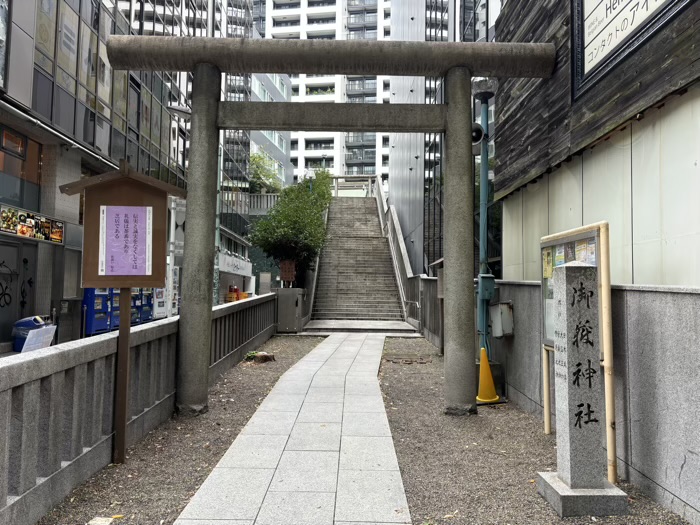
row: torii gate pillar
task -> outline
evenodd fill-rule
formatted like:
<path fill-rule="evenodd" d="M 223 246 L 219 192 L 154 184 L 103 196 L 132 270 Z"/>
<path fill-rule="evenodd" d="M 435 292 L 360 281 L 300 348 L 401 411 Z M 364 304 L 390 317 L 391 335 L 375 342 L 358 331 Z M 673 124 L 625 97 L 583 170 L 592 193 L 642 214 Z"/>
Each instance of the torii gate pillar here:
<path fill-rule="evenodd" d="M 185 236 L 181 287 L 182 303 L 178 334 L 178 353 L 176 407 L 181 414 L 193 414 L 206 412 L 208 404 L 208 374 L 210 357 L 213 273 L 215 253 L 214 249 L 215 231 L 218 188 L 218 128 L 217 123 L 221 81 L 221 71 L 215 66 L 205 63 L 195 65 L 193 76 L 192 101 L 191 137 L 188 173 L 188 191 L 185 224 Z"/>
<path fill-rule="evenodd" d="M 474 184 L 471 139 L 472 124 L 471 89 L 471 72 L 465 67 L 455 67 L 447 72 L 445 80 L 445 93 L 447 108 L 447 119 L 445 132 L 444 213 L 444 267 L 445 281 L 451 285 L 444 287 L 444 303 L 446 315 L 444 320 L 445 390 L 446 405 L 445 413 L 452 415 L 464 415 L 477 412 L 476 399 L 477 392 L 474 337 L 474 294 L 473 289 L 474 267 L 473 206 Z"/>

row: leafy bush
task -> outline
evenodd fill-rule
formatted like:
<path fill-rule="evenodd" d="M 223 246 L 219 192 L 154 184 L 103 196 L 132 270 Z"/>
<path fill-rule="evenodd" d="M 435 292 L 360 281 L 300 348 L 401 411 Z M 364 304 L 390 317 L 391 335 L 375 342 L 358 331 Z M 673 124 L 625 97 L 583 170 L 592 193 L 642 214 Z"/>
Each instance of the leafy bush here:
<path fill-rule="evenodd" d="M 316 170 L 314 180 L 305 180 L 298 184 L 284 189 L 276 205 L 271 209 L 266 217 L 258 221 L 250 235 L 250 242 L 260 248 L 278 264 L 284 260 L 295 260 L 297 275 L 309 268 L 323 246 L 326 234 L 323 213 L 330 203 L 332 198 L 330 173 L 326 170 Z"/>
<path fill-rule="evenodd" d="M 258 153 L 254 153 L 250 155 L 249 169 L 250 175 L 250 193 L 262 193 L 262 190 L 272 193 L 279 193 L 281 190 L 281 185 L 275 170 L 274 162 L 270 157 L 265 154 Z"/>

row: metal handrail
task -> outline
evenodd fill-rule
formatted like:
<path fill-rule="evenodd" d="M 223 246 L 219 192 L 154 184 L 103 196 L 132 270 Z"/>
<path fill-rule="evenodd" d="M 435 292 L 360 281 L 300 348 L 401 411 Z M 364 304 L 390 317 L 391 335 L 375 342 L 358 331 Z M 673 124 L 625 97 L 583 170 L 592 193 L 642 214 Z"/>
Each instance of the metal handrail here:
<path fill-rule="evenodd" d="M 414 277 L 408 256 L 396 210 L 394 206 L 388 204 L 388 200 L 383 191 L 380 177 L 376 177 L 374 187 L 374 192 L 380 214 L 380 218 L 383 234 L 388 238 L 390 247 L 395 274 L 398 284 L 403 314 L 405 319 L 407 318 L 407 304 L 415 304 L 420 312 L 420 303 L 416 301 L 407 300 L 406 288 L 408 279 Z M 418 320 L 420 323 L 420 314 Z"/>

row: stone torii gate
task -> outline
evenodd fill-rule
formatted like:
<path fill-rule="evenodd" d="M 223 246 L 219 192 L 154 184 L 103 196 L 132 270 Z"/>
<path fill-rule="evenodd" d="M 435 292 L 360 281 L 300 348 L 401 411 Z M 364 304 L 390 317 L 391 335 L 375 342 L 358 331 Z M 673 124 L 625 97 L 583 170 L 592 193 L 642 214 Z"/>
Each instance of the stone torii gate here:
<path fill-rule="evenodd" d="M 445 349 L 446 413 L 458 415 L 476 412 L 475 336 L 473 278 L 473 201 L 471 76 L 549 78 L 555 66 L 554 44 L 498 43 L 226 39 L 201 37 L 112 36 L 107 43 L 109 60 L 114 69 L 193 72 L 191 132 L 181 310 L 178 347 L 177 409 L 184 413 L 206 411 L 207 404 L 216 204 L 218 129 L 322 131 L 445 132 L 444 183 Z M 220 101 L 221 72 L 237 74 L 253 73 L 424 76 L 445 76 L 445 105 L 234 102 Z"/>

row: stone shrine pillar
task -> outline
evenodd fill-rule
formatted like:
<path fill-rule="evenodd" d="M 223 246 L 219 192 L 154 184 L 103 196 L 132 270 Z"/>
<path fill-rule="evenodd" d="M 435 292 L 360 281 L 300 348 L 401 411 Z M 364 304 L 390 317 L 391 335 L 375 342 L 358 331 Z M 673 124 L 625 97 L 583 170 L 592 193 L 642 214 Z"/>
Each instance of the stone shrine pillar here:
<path fill-rule="evenodd" d="M 597 268 L 577 262 L 573 262 L 554 269 L 555 335 L 554 357 L 557 453 L 557 472 L 538 473 L 538 491 L 555 509 L 561 517 L 589 515 L 594 516 L 627 514 L 627 495 L 606 480 L 607 457 L 604 448 L 605 424 L 604 376 L 600 364 L 601 350 L 599 336 L 599 294 L 597 284 Z"/>

